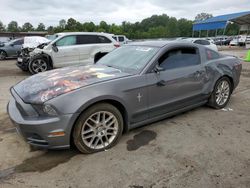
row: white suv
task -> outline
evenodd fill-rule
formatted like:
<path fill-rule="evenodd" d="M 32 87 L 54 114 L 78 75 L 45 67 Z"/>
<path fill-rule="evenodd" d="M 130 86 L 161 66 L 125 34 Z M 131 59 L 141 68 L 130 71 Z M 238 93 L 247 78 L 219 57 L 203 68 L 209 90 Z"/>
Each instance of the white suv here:
<path fill-rule="evenodd" d="M 105 33 L 83 32 L 72 32 L 70 33 L 60 33 L 56 34 L 56 39 L 51 42 L 47 45 L 45 45 L 42 49 L 38 48 L 29 53 L 30 57 L 28 63 L 27 61 L 28 70 L 33 74 L 46 71 L 55 68 L 74 65 L 83 64 L 93 63 L 97 61 L 102 57 L 117 47 L 119 47 L 119 43 L 113 39 L 111 34 Z"/>

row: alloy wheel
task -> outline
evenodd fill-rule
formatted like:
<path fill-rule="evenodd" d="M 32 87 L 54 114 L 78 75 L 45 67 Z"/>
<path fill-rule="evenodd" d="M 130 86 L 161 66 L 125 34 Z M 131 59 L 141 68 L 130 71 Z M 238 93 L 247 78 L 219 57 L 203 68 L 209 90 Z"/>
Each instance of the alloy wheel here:
<path fill-rule="evenodd" d="M 114 141 L 117 136 L 118 132 L 118 121 L 116 117 L 113 113 L 106 111 L 100 111 L 93 114 L 89 117 L 87 119 L 84 123 L 82 127 L 81 134 L 82 140 L 89 148 L 97 150 L 99 149 L 103 149 L 108 146 Z"/>
<path fill-rule="evenodd" d="M 227 101 L 230 95 L 230 87 L 229 83 L 225 80 L 221 81 L 217 86 L 215 96 L 216 103 L 221 106 L 225 104 Z"/>
<path fill-rule="evenodd" d="M 48 68 L 46 61 L 42 59 L 38 59 L 33 61 L 31 66 L 33 71 L 36 73 L 43 72 L 45 72 Z"/>

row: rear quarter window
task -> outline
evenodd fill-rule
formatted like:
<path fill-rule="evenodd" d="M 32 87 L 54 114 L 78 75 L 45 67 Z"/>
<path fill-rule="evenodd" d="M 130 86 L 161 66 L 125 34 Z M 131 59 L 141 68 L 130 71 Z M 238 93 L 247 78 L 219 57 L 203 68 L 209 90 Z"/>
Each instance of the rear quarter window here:
<path fill-rule="evenodd" d="M 99 43 L 111 43 L 111 40 L 104 36 L 98 36 Z"/>
<path fill-rule="evenodd" d="M 202 45 L 210 45 L 210 42 L 206 40 L 196 40 L 194 43 Z"/>
<path fill-rule="evenodd" d="M 218 59 L 220 56 L 218 53 L 212 50 L 208 49 L 207 48 L 205 54 L 206 52 L 206 56 L 207 60 L 211 60 Z"/>

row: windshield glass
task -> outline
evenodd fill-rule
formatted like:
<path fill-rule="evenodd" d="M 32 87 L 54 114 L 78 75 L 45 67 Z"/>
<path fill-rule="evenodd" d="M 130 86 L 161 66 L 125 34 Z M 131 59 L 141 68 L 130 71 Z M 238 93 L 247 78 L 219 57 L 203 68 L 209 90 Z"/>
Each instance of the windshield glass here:
<path fill-rule="evenodd" d="M 100 64 L 108 66 L 119 69 L 123 72 L 133 73 L 137 73 L 141 71 L 146 65 L 153 56 L 157 53 L 158 49 L 159 48 L 154 47 L 140 46 L 124 46 L 118 48 L 105 56 L 98 61 L 98 64 Z"/>

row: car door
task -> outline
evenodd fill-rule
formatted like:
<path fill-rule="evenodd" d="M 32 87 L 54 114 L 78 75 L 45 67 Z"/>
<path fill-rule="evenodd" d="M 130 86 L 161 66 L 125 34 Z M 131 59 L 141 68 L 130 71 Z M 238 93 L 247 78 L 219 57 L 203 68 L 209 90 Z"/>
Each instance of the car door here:
<path fill-rule="evenodd" d="M 79 47 L 77 44 L 77 39 L 76 35 L 68 35 L 70 36 L 65 36 L 56 41 L 53 45 L 55 45 L 56 46 L 58 50 L 53 50 L 52 53 L 53 62 L 55 67 L 59 67 L 68 66 L 79 64 Z"/>
<path fill-rule="evenodd" d="M 22 45 L 24 42 L 24 40 L 23 39 L 19 39 L 15 41 L 12 41 L 14 42 L 10 44 L 10 47 L 8 53 L 9 56 L 14 57 L 18 55 L 18 54 L 21 50 Z"/>
<path fill-rule="evenodd" d="M 91 56 L 91 52 L 95 49 L 98 44 L 98 39 L 96 35 L 78 35 L 77 38 L 77 42 L 79 45 L 79 54 L 80 64 L 83 64 L 94 63 L 94 57 Z"/>
<path fill-rule="evenodd" d="M 147 74 L 148 90 L 149 95 L 148 99 L 150 119 L 182 108 L 183 108 L 196 103 L 199 103 L 202 99 L 203 78 L 205 73 L 203 66 L 201 64 L 201 59 L 199 53 L 199 49 L 194 47 L 179 47 L 167 50 L 156 62 L 157 72 L 156 68 Z"/>

